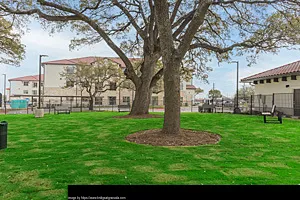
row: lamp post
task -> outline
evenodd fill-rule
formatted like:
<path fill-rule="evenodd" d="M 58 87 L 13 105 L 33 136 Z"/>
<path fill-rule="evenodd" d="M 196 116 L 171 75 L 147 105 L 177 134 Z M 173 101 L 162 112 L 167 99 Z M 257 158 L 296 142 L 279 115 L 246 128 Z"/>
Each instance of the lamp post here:
<path fill-rule="evenodd" d="M 42 64 L 41 63 L 42 57 L 48 57 L 48 55 L 39 55 L 39 96 L 38 105 L 38 109 L 41 109 L 41 72 Z"/>
<path fill-rule="evenodd" d="M 4 84 L 3 99 L 3 103 L 4 107 L 3 105 L 5 112 L 6 115 L 6 74 L 2 74 L 4 77 Z"/>
<path fill-rule="evenodd" d="M 238 88 L 239 74 L 239 61 L 233 61 L 230 63 L 236 63 L 237 65 L 237 75 L 236 90 L 236 101 L 234 111 L 235 114 L 241 113 L 240 108 L 239 110 L 238 95 Z"/>

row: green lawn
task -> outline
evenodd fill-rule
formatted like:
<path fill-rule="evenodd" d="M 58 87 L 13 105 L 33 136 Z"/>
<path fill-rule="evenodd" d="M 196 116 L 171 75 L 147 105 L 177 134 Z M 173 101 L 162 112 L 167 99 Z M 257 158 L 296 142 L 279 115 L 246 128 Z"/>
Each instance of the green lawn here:
<path fill-rule="evenodd" d="M 67 199 L 67 185 L 72 184 L 248 184 L 300 184 L 300 120 L 283 119 L 283 124 L 264 124 L 262 117 L 241 115 L 186 113 L 182 114 L 182 128 L 201 130 L 217 133 L 222 136 L 221 142 L 216 145 L 210 145 L 194 147 L 157 147 L 133 144 L 123 140 L 128 134 L 147 129 L 162 128 L 163 118 L 147 119 L 117 119 L 111 117 L 122 114 L 108 112 L 74 113 L 68 115 L 47 115 L 41 119 L 37 119 L 30 115 L 0 115 L 1 119 L 9 122 L 8 149 L 0 151 L 0 199 Z"/>

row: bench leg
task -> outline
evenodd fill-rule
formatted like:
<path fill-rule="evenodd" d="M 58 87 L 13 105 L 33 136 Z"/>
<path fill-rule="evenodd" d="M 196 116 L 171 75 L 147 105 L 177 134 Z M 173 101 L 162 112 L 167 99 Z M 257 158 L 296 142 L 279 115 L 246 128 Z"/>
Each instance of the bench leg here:
<path fill-rule="evenodd" d="M 264 123 L 266 123 L 266 115 L 264 115 Z"/>
<path fill-rule="evenodd" d="M 278 117 L 278 119 L 281 125 L 282 123 L 282 117 L 280 117 L 282 116 Z"/>

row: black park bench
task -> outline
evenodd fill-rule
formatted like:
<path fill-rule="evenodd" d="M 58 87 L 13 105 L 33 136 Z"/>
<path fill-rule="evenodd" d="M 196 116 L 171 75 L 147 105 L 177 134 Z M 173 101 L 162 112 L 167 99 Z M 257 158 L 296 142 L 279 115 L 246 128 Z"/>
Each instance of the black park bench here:
<path fill-rule="evenodd" d="M 70 114 L 71 110 L 68 106 L 58 106 L 54 108 L 54 114 Z"/>
<path fill-rule="evenodd" d="M 262 112 L 262 114 L 264 118 L 264 123 L 267 123 L 267 116 L 269 116 L 273 118 L 275 116 L 277 116 L 277 120 L 275 121 L 278 121 L 281 125 L 282 123 L 282 113 L 278 111 L 276 111 L 276 105 L 273 105 L 272 108 L 271 112 Z M 269 119 L 268 121 L 270 121 Z M 274 121 L 273 119 L 272 121 Z"/>
<path fill-rule="evenodd" d="M 130 105 L 128 104 L 126 105 L 118 105 L 118 112 L 122 112 L 122 111 L 126 112 L 126 111 L 130 112 Z"/>

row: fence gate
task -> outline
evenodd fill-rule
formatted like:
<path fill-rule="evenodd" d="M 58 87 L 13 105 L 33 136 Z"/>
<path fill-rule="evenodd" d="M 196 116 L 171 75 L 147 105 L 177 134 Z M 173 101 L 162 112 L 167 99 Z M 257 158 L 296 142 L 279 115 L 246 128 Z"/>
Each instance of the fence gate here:
<path fill-rule="evenodd" d="M 294 115 L 296 116 L 300 116 L 300 89 L 295 89 L 294 92 Z"/>

